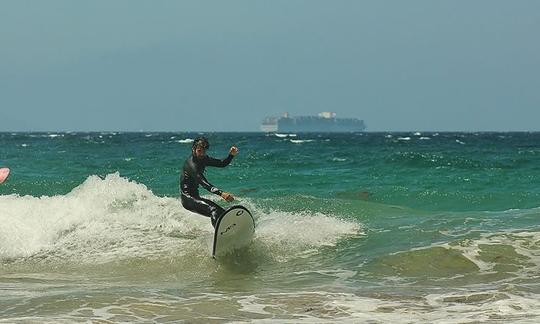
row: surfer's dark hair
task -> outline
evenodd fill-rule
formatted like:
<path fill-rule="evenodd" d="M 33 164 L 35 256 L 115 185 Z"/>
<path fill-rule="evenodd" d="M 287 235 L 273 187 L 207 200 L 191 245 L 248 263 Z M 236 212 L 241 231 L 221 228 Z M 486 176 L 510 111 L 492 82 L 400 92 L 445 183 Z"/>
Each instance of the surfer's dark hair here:
<path fill-rule="evenodd" d="M 195 150 L 197 148 L 209 149 L 210 145 L 208 139 L 205 137 L 199 137 L 195 139 L 191 148 Z"/>

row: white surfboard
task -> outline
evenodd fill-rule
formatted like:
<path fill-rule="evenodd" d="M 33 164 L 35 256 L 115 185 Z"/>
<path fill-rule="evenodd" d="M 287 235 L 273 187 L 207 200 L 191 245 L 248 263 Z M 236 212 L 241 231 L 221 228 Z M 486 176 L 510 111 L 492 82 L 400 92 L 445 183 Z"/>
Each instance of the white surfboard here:
<path fill-rule="evenodd" d="M 212 252 L 212 257 L 214 258 L 228 254 L 237 249 L 245 247 L 249 245 L 253 238 L 255 230 L 255 225 L 253 217 L 247 208 L 239 205 L 231 207 L 227 210 L 217 219 L 215 229 Z"/>
<path fill-rule="evenodd" d="M 2 184 L 8 177 L 10 173 L 10 169 L 8 168 L 0 168 L 0 184 Z"/>

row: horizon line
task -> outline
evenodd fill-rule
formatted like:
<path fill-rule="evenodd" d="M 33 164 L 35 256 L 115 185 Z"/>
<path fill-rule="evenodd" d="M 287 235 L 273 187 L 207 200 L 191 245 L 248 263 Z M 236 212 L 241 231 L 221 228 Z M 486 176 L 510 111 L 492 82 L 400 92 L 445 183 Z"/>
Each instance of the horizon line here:
<path fill-rule="evenodd" d="M 0 130 L 0 134 L 7 133 L 254 133 L 273 134 L 277 133 L 298 134 L 348 134 L 371 133 L 413 133 L 417 132 L 426 133 L 533 133 L 540 132 L 540 130 L 378 130 L 368 131 L 346 132 L 269 132 L 249 130 L 234 131 L 212 130 Z"/>

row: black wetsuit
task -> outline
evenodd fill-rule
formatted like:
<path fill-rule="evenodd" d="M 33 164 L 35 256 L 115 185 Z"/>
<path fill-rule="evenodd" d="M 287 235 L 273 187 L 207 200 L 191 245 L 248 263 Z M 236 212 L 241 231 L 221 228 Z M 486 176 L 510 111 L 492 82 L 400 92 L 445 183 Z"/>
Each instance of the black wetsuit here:
<path fill-rule="evenodd" d="M 226 159 L 221 160 L 206 156 L 199 159 L 192 154 L 185 162 L 183 168 L 180 185 L 181 202 L 184 207 L 189 210 L 211 218 L 212 225 L 214 226 L 218 216 L 225 210 L 211 200 L 200 197 L 198 189 L 199 185 L 203 186 L 208 191 L 221 196 L 222 191 L 208 182 L 204 175 L 204 171 L 207 166 L 222 167 L 229 165 L 233 158 L 233 155 L 229 155 Z"/>

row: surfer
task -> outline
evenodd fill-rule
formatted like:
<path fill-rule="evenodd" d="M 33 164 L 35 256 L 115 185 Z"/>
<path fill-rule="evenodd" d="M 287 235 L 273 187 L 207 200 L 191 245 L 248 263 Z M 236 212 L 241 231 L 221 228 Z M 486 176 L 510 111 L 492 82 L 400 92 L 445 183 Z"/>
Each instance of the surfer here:
<path fill-rule="evenodd" d="M 208 181 L 204 175 L 205 168 L 208 166 L 217 167 L 224 167 L 230 164 L 233 158 L 238 152 L 237 147 L 233 146 L 230 148 L 228 157 L 222 160 L 217 159 L 207 156 L 206 152 L 209 148 L 209 141 L 204 137 L 199 137 L 193 142 L 192 149 L 192 154 L 186 159 L 181 176 L 180 187 L 181 201 L 184 208 L 191 211 L 211 218 L 211 222 L 214 227 L 218 216 L 224 212 L 224 209 L 211 200 L 200 197 L 198 189 L 199 185 L 210 192 L 220 196 L 227 201 L 233 201 L 234 198 L 232 194 L 223 191 L 214 186 Z"/>

